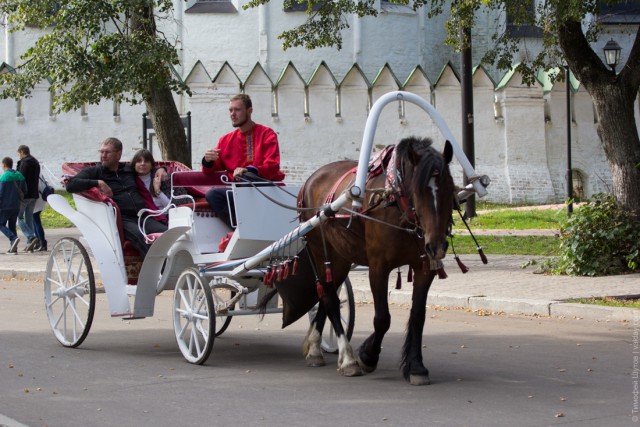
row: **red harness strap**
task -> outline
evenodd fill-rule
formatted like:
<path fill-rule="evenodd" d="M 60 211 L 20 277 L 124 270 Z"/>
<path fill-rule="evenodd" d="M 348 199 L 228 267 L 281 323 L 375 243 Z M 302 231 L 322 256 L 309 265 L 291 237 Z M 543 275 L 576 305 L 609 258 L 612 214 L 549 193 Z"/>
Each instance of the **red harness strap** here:
<path fill-rule="evenodd" d="M 382 150 L 376 153 L 375 155 L 368 165 L 368 170 L 367 181 L 376 176 L 381 174 L 393 156 L 392 155 L 395 151 L 395 145 L 389 145 Z M 344 174 L 336 181 L 325 199 L 325 203 L 330 203 L 334 201 L 336 191 L 349 175 L 357 173 L 357 167 L 355 167 Z"/>
<path fill-rule="evenodd" d="M 333 202 L 334 200 L 335 194 L 338 188 L 342 183 L 342 182 L 346 180 L 348 176 L 356 173 L 357 169 L 357 167 L 355 167 L 345 173 L 336 181 L 331 189 L 328 194 L 325 200 L 325 204 L 328 204 Z"/>

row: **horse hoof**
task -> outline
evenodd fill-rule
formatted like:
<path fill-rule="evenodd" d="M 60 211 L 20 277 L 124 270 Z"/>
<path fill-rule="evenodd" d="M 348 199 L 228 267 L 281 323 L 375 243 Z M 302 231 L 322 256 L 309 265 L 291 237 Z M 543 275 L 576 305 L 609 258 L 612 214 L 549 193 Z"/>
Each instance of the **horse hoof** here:
<path fill-rule="evenodd" d="M 423 385 L 428 385 L 430 384 L 430 380 L 428 376 L 424 375 L 413 375 L 413 374 L 409 376 L 409 381 L 410 385 L 420 386 Z"/>
<path fill-rule="evenodd" d="M 318 367 L 325 366 L 326 364 L 324 358 L 321 356 L 308 356 L 306 359 L 306 365 L 309 367 Z"/>
<path fill-rule="evenodd" d="M 340 368 L 338 370 L 341 375 L 346 377 L 350 377 L 361 376 L 364 374 L 363 371 L 358 364 L 354 364 L 346 367 Z"/>
<path fill-rule="evenodd" d="M 377 369 L 377 365 L 371 366 L 370 366 L 365 363 L 359 358 L 356 360 L 358 361 L 358 365 L 360 366 L 364 373 L 368 374 L 373 372 Z"/>

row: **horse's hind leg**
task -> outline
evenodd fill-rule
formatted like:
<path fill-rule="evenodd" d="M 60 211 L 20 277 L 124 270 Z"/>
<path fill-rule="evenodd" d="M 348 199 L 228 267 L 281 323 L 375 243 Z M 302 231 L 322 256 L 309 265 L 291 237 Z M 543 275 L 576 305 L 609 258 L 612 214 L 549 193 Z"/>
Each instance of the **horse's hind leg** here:
<path fill-rule="evenodd" d="M 412 305 L 409 318 L 406 337 L 403 349 L 401 366 L 404 378 L 412 385 L 425 385 L 430 384 L 429 373 L 428 369 L 424 366 L 422 354 L 422 338 L 426 316 L 426 305 L 428 292 L 435 276 L 435 272 L 430 272 L 425 277 L 422 272 L 415 275 L 412 299 Z"/>
<path fill-rule="evenodd" d="M 309 328 L 303 344 L 303 354 L 305 358 L 307 366 L 314 367 L 324 366 L 325 362 L 321 347 L 321 338 L 326 319 L 326 313 L 323 304 L 320 303 L 315 317 L 312 321 Z"/>
<path fill-rule="evenodd" d="M 325 291 L 325 295 L 321 299 L 321 306 L 325 305 L 327 315 L 333 327 L 337 337 L 339 354 L 338 361 L 338 371 L 344 376 L 350 377 L 363 375 L 363 372 L 355 357 L 351 346 L 348 340 L 341 321 L 340 310 L 340 301 L 337 293 L 337 289 L 333 281 L 324 287 Z"/>

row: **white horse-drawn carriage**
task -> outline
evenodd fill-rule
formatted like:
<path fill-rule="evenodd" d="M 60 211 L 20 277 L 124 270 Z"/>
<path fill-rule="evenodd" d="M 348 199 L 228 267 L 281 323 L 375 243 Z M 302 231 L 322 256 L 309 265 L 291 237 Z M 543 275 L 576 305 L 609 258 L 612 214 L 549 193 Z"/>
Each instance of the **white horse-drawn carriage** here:
<path fill-rule="evenodd" d="M 152 244 L 143 263 L 123 239 L 117 206 L 96 192 L 74 195 L 75 209 L 61 195 L 51 195 L 48 200 L 52 208 L 69 219 L 81 231 L 82 239 L 64 237 L 53 247 L 47 264 L 44 289 L 47 314 L 55 336 L 63 346 L 77 347 L 84 341 L 91 327 L 98 292 L 106 292 L 111 317 L 130 319 L 145 318 L 153 315 L 156 295 L 167 290 L 173 291 L 173 322 L 176 339 L 181 352 L 188 362 L 203 364 L 210 354 L 215 336 L 224 332 L 233 316 L 259 313 L 280 313 L 284 310 L 278 297 L 263 301 L 263 297 L 288 282 L 296 286 L 310 278 L 296 278 L 294 263 L 304 247 L 304 236 L 328 218 L 326 212 L 336 212 L 349 203 L 357 207 L 361 204 L 377 120 L 381 110 L 388 103 L 402 99 L 416 104 L 429 113 L 447 140 L 451 141 L 456 155 L 467 176 L 475 176 L 474 171 L 447 128 L 430 104 L 412 93 L 394 92 L 384 96 L 373 106 L 365 131 L 354 185 L 311 219 L 297 226 L 296 199 L 298 187 L 279 185 L 261 186 L 222 182 L 219 175 L 213 176 L 191 171 L 176 162 L 162 162 L 171 172 L 172 188 L 186 188 L 188 203 L 168 206 L 163 212 L 149 212 L 168 216 L 169 230 L 158 236 L 146 236 Z M 201 200 L 204 190 L 213 185 L 227 185 L 235 200 L 236 227 L 232 232 L 206 208 Z M 348 339 L 353 331 L 354 312 L 353 292 L 348 278 L 340 287 L 341 319 Z M 487 183 L 476 180 L 463 191 L 485 195 Z M 338 350 L 330 329 L 323 338 L 323 348 L 327 351 Z M 67 164 L 65 172 L 72 173 L 89 164 Z M 228 235 L 227 248 L 219 248 L 219 241 Z"/>

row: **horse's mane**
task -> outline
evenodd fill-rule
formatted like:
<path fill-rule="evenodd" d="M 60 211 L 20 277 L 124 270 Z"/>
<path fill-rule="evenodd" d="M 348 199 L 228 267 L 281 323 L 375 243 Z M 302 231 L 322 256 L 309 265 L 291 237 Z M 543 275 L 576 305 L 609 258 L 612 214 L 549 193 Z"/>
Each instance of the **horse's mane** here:
<path fill-rule="evenodd" d="M 410 180 L 410 186 L 406 190 L 416 194 L 419 198 L 425 196 L 428 191 L 427 181 L 432 177 L 435 170 L 438 170 L 442 177 L 448 169 L 447 165 L 441 153 L 434 148 L 432 140 L 428 138 L 408 137 L 401 140 L 396 147 L 396 154 L 399 164 L 403 164 L 406 171 L 407 165 L 413 165 L 414 170 L 412 178 Z M 416 165 L 414 164 L 416 156 L 420 158 Z M 408 181 L 410 176 L 403 177 L 403 180 Z"/>

